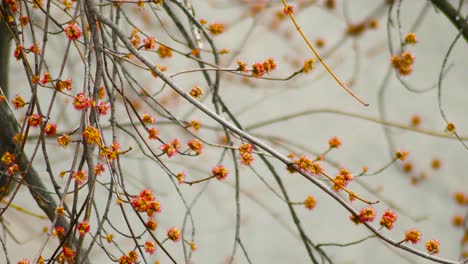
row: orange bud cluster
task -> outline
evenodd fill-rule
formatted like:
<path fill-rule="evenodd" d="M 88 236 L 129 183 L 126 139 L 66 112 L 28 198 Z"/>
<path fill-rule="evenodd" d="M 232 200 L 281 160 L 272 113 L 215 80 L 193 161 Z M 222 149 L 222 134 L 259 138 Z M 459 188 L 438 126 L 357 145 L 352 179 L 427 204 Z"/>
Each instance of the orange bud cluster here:
<path fill-rule="evenodd" d="M 146 212 L 149 217 L 153 217 L 155 213 L 157 213 L 161 212 L 161 206 L 159 201 L 157 201 L 154 195 L 151 190 L 145 189 L 138 196 L 133 199 L 132 198 L 131 204 L 134 209 L 139 212 Z"/>
<path fill-rule="evenodd" d="M 252 154 L 253 150 L 253 146 L 252 145 L 248 143 L 244 143 L 238 148 L 239 152 L 239 155 L 240 163 L 247 166 L 251 165 L 254 159 L 253 155 Z"/>
<path fill-rule="evenodd" d="M 391 58 L 391 63 L 394 69 L 398 70 L 399 74 L 404 76 L 407 75 L 411 74 L 413 70 L 413 65 L 415 58 L 415 56 L 411 54 L 412 53 L 406 51 L 406 52 L 401 53 L 398 57 L 398 55 L 393 55 Z"/>

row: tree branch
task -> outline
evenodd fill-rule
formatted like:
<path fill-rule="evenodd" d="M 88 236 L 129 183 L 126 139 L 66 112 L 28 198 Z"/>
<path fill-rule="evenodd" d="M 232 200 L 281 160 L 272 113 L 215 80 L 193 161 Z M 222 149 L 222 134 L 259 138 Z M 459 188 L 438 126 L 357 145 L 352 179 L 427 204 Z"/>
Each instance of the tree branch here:
<path fill-rule="evenodd" d="M 444 14 L 461 33 L 466 42 L 468 43 L 468 25 L 467 21 L 464 20 L 464 16 L 458 13 L 458 12 L 448 1 L 444 0 L 430 0 L 431 3 Z"/>

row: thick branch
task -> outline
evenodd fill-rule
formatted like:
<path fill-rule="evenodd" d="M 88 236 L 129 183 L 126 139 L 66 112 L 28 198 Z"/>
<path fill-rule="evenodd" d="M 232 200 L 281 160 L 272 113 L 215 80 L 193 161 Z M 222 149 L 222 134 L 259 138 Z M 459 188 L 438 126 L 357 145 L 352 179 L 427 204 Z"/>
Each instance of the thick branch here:
<path fill-rule="evenodd" d="M 464 38 L 467 43 L 468 43 L 468 25 L 467 21 L 465 21 L 464 17 L 460 15 L 457 11 L 448 1 L 444 0 L 430 0 L 430 2 L 445 15 L 459 31 L 461 31 Z"/>
<path fill-rule="evenodd" d="M 11 42 L 9 38 L 9 33 L 8 29 L 5 24 L 7 22 L 3 21 L 0 21 L 0 37 L 0 50 L 0 58 L 7 58 L 11 56 L 10 49 L 10 44 Z M 2 62 L 0 66 L 0 87 L 8 87 L 8 70 L 9 59 L 4 59 L 6 60 L 2 60 Z M 7 91 L 4 90 L 5 96 L 8 96 Z"/>

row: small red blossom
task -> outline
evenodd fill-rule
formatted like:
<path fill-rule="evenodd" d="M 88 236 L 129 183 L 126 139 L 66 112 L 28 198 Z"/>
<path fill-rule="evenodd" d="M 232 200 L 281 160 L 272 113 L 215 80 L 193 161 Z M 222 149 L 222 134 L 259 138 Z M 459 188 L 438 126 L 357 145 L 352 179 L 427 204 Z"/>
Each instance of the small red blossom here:
<path fill-rule="evenodd" d="M 302 70 L 304 73 L 308 73 L 314 69 L 314 66 L 315 60 L 316 59 L 312 58 L 311 59 L 304 61 L 304 65 L 302 66 Z"/>
<path fill-rule="evenodd" d="M 70 11 L 71 10 L 73 6 L 72 1 L 68 0 L 63 0 L 63 2 L 64 8 L 62 8 L 66 11 Z"/>
<path fill-rule="evenodd" d="M 445 130 L 447 133 L 451 133 L 454 132 L 456 127 L 455 126 L 453 123 L 448 123 Z"/>
<path fill-rule="evenodd" d="M 304 206 L 308 209 L 311 210 L 315 208 L 316 204 L 317 203 L 315 198 L 314 197 L 309 195 L 309 197 L 308 195 L 304 202 Z"/>
<path fill-rule="evenodd" d="M 145 115 L 144 113 L 141 117 L 141 119 L 143 123 L 152 124 L 156 122 L 155 118 L 150 115 L 145 113 Z"/>
<path fill-rule="evenodd" d="M 197 250 L 197 245 L 193 242 L 187 242 L 192 252 Z"/>
<path fill-rule="evenodd" d="M 349 24 L 347 28 L 346 29 L 345 34 L 351 36 L 356 37 L 361 35 L 366 31 L 367 27 L 365 22 L 360 22 L 353 24 Z"/>
<path fill-rule="evenodd" d="M 67 37 L 71 40 L 76 40 L 80 38 L 82 33 L 80 28 L 79 25 L 73 22 L 70 22 L 65 29 L 65 33 Z"/>
<path fill-rule="evenodd" d="M 167 143 L 161 146 L 160 148 L 164 154 L 165 153 L 169 158 L 171 157 L 175 154 L 176 154 L 179 148 L 180 148 L 180 144 L 178 140 L 179 139 L 174 139 L 171 143 Z"/>
<path fill-rule="evenodd" d="M 162 58 L 168 58 L 172 57 L 172 53 L 173 53 L 171 48 L 168 47 L 163 45 L 160 45 L 158 48 L 157 52 L 161 59 Z"/>
<path fill-rule="evenodd" d="M 20 60 L 21 58 L 22 51 L 24 50 L 23 46 L 21 45 L 17 45 L 14 51 L 13 56 L 17 59 L 15 60 Z"/>
<path fill-rule="evenodd" d="M 144 248 L 145 252 L 149 253 L 150 255 L 154 254 L 155 250 L 156 252 L 156 247 L 154 242 L 148 241 L 146 241 L 145 244 Z"/>
<path fill-rule="evenodd" d="M 169 158 L 173 156 L 176 152 L 176 151 L 172 146 L 172 144 L 169 143 L 162 145 L 160 148 L 162 152 L 166 154 Z"/>
<path fill-rule="evenodd" d="M 40 44 L 37 41 L 35 44 L 31 45 L 29 49 L 32 53 L 37 54 L 41 54 Z"/>
<path fill-rule="evenodd" d="M 405 37 L 405 43 L 408 44 L 413 44 L 417 43 L 417 38 L 415 33 L 408 33 Z"/>
<path fill-rule="evenodd" d="M 248 143 L 245 143 L 241 145 L 238 149 L 240 153 L 245 154 L 251 154 L 253 151 L 253 145 Z"/>
<path fill-rule="evenodd" d="M 72 90 L 72 83 L 73 83 L 71 78 L 69 78 L 65 80 L 58 80 L 55 85 L 56 89 L 60 92 L 62 92 L 64 89 L 70 91 Z"/>
<path fill-rule="evenodd" d="M 123 255 L 118 259 L 118 263 L 121 264 L 133 264 L 132 260 L 127 255 Z"/>
<path fill-rule="evenodd" d="M 341 141 L 338 139 L 340 138 L 334 137 L 332 138 L 328 141 L 330 149 L 331 148 L 339 148 L 341 145 Z"/>
<path fill-rule="evenodd" d="M 339 191 L 346 187 L 350 181 L 351 182 L 353 180 L 353 176 L 352 175 L 349 171 L 344 168 L 341 168 L 340 170 L 333 180 L 333 188 L 335 191 Z"/>
<path fill-rule="evenodd" d="M 213 23 L 209 25 L 209 31 L 214 35 L 218 35 L 223 33 L 224 31 L 224 25 L 220 23 Z"/>
<path fill-rule="evenodd" d="M 308 171 L 309 171 L 312 166 L 313 162 L 310 158 L 304 155 L 301 155 L 294 163 L 299 169 L 307 172 Z"/>
<path fill-rule="evenodd" d="M 86 171 L 82 170 L 75 172 L 72 175 L 72 176 L 75 180 L 75 181 L 78 185 L 82 185 L 87 179 L 87 175 Z"/>
<path fill-rule="evenodd" d="M 149 130 L 148 128 L 149 139 L 158 139 L 159 131 L 155 128 L 150 128 Z"/>
<path fill-rule="evenodd" d="M 5 3 L 11 11 L 12 13 L 16 13 L 19 9 L 18 1 L 14 0 L 8 0 L 6 1 L 5 2 Z"/>
<path fill-rule="evenodd" d="M 138 254 L 137 252 L 132 250 L 133 251 L 128 252 L 127 256 L 128 256 L 130 261 L 133 263 L 137 263 L 138 261 Z"/>
<path fill-rule="evenodd" d="M 294 14 L 294 7 L 290 5 L 288 5 L 284 7 L 283 12 L 286 15 L 290 15 Z"/>
<path fill-rule="evenodd" d="M 150 201 L 146 210 L 147 215 L 150 217 L 151 217 L 156 213 L 160 213 L 162 210 L 160 203 L 161 202 L 155 201 Z"/>
<path fill-rule="evenodd" d="M 372 222 L 375 218 L 376 214 L 374 208 L 370 206 L 365 208 L 360 211 L 358 216 L 357 217 L 354 215 L 353 214 L 349 217 L 351 221 L 355 223 L 356 225 L 365 222 Z"/>
<path fill-rule="evenodd" d="M 94 168 L 94 173 L 96 176 L 100 176 L 105 170 L 104 164 L 102 163 L 98 163 Z"/>
<path fill-rule="evenodd" d="M 76 254 L 75 250 L 72 249 L 65 246 L 62 249 L 62 253 L 66 261 L 70 263 L 73 263 L 75 254 Z"/>
<path fill-rule="evenodd" d="M 434 158 L 431 162 L 431 167 L 433 170 L 437 170 L 440 169 L 441 165 L 441 160 L 437 158 Z"/>
<path fill-rule="evenodd" d="M 353 214 L 352 213 L 349 217 L 349 218 L 353 223 L 357 225 L 362 223 L 362 222 L 359 217 L 359 216 L 357 217 Z"/>
<path fill-rule="evenodd" d="M 193 120 L 190 122 L 190 126 L 196 131 L 198 131 L 201 127 L 201 122 L 197 120 Z"/>
<path fill-rule="evenodd" d="M 409 152 L 404 150 L 400 150 L 396 152 L 395 153 L 395 157 L 400 160 L 403 161 L 405 160 L 409 153 Z"/>
<path fill-rule="evenodd" d="M 347 169 L 343 168 L 342 167 L 339 171 L 339 174 L 343 176 L 343 177 L 347 182 L 351 182 L 352 181 L 354 177 L 352 175 Z"/>
<path fill-rule="evenodd" d="M 167 237 L 172 240 L 172 241 L 177 242 L 180 240 L 181 236 L 179 229 L 175 227 L 170 228 L 167 232 Z"/>
<path fill-rule="evenodd" d="M 313 161 L 308 157 L 304 155 L 301 155 L 294 163 L 299 169 L 305 172 L 310 173 L 316 175 L 321 174 L 323 170 L 321 166 L 318 162 L 314 161 Z M 294 173 L 295 171 L 293 167 L 289 168 L 288 166 L 288 171 L 289 169 L 290 173 Z"/>
<path fill-rule="evenodd" d="M 47 136 L 51 136 L 56 134 L 57 130 L 57 125 L 55 124 L 49 123 L 45 126 L 44 131 L 44 132 Z"/>
<path fill-rule="evenodd" d="M 7 174 L 13 175 L 17 172 L 19 171 L 19 166 L 18 164 L 14 164 L 10 166 L 9 165 L 7 172 L 9 173 Z"/>
<path fill-rule="evenodd" d="M 186 173 L 182 171 L 183 172 L 179 172 L 176 176 L 179 184 L 185 183 L 184 182 L 186 176 Z"/>
<path fill-rule="evenodd" d="M 203 93 L 202 89 L 198 86 L 194 86 L 190 92 L 189 93 L 193 98 L 198 99 L 202 97 Z"/>
<path fill-rule="evenodd" d="M 155 46 L 155 41 L 154 37 L 148 37 L 143 40 L 143 45 L 146 50 L 149 50 L 154 48 Z"/>
<path fill-rule="evenodd" d="M 34 9 L 38 9 L 40 7 L 38 6 L 43 7 L 44 3 L 43 4 L 43 0 L 35 0 L 33 3 L 33 7 Z"/>
<path fill-rule="evenodd" d="M 455 227 L 459 227 L 463 226 L 464 220 L 464 216 L 460 215 L 454 215 L 452 218 L 452 223 Z"/>
<path fill-rule="evenodd" d="M 313 162 L 310 168 L 310 173 L 311 173 L 315 175 L 317 175 L 323 172 L 323 168 L 321 166 L 318 162 Z"/>
<path fill-rule="evenodd" d="M 199 57 L 200 53 L 201 53 L 200 49 L 192 49 L 191 54 L 191 55 L 195 57 Z"/>
<path fill-rule="evenodd" d="M 83 133 L 83 138 L 86 140 L 88 144 L 93 144 L 95 143 L 100 144 L 100 140 L 101 136 L 99 131 L 98 129 L 93 127 L 94 126 L 88 126 Z"/>
<path fill-rule="evenodd" d="M 52 235 L 55 237 L 61 238 L 65 236 L 65 231 L 64 227 L 58 226 L 57 227 L 56 226 L 52 232 Z"/>
<path fill-rule="evenodd" d="M 339 191 L 343 189 L 347 184 L 347 182 L 342 175 L 338 174 L 333 180 L 333 190 L 338 192 Z"/>
<path fill-rule="evenodd" d="M 23 258 L 23 259 L 17 262 L 17 264 L 30 264 L 30 260 L 27 258 Z"/>
<path fill-rule="evenodd" d="M 263 66 L 266 72 L 267 73 L 268 73 L 276 69 L 277 66 L 276 63 L 273 58 L 270 58 L 268 59 L 263 62 Z"/>
<path fill-rule="evenodd" d="M 382 216 L 380 221 L 380 225 L 390 230 L 393 228 L 393 225 L 397 219 L 398 218 L 396 214 L 388 209 L 387 209 Z"/>
<path fill-rule="evenodd" d="M 162 212 L 161 211 L 161 207 L 160 203 L 156 200 L 154 195 L 151 190 L 145 189 L 138 196 L 133 199 L 132 198 L 131 204 L 134 209 L 139 212 L 146 212 L 149 217 L 151 217 L 156 213 Z"/>
<path fill-rule="evenodd" d="M 78 93 L 74 98 L 73 105 L 76 110 L 84 110 L 89 109 L 92 103 L 92 99 L 88 97 L 82 92 L 80 93 Z"/>
<path fill-rule="evenodd" d="M 147 224 L 145 224 L 148 229 L 152 231 L 155 231 L 158 225 L 158 223 L 152 219 L 150 219 L 145 223 Z"/>
<path fill-rule="evenodd" d="M 213 176 L 214 176 L 219 180 L 223 180 L 228 177 L 229 172 L 223 165 L 219 164 L 214 167 L 213 168 L 211 172 L 212 172 Z"/>
<path fill-rule="evenodd" d="M 55 210 L 55 214 L 60 217 L 61 217 L 65 214 L 65 210 L 64 207 L 57 207 Z"/>
<path fill-rule="evenodd" d="M 414 115 L 411 117 L 410 124 L 411 126 L 415 127 L 419 127 L 421 123 L 421 117 L 418 115 Z"/>
<path fill-rule="evenodd" d="M 237 62 L 238 68 L 237 70 L 241 72 L 246 73 L 248 72 L 247 65 L 246 63 L 239 59 Z"/>
<path fill-rule="evenodd" d="M 252 64 L 252 76 L 255 77 L 263 77 L 261 76 L 265 75 L 266 71 L 263 64 L 259 62 Z"/>
<path fill-rule="evenodd" d="M 64 135 L 58 137 L 57 140 L 58 144 L 62 146 L 66 146 L 70 143 L 71 139 L 69 135 L 65 134 L 62 134 Z"/>
<path fill-rule="evenodd" d="M 12 100 L 11 103 L 12 101 L 13 106 L 15 109 L 19 109 L 25 106 L 26 103 L 25 102 L 21 96 L 20 95 L 16 95 Z"/>
<path fill-rule="evenodd" d="M 100 115 L 105 115 L 107 114 L 109 109 L 110 109 L 110 105 L 104 102 L 102 102 L 98 105 L 97 110 Z"/>
<path fill-rule="evenodd" d="M 364 222 L 371 222 L 375 219 L 376 215 L 375 209 L 373 207 L 369 206 L 361 210 L 359 214 L 360 220 Z"/>
<path fill-rule="evenodd" d="M 426 249 L 428 254 L 435 254 L 439 253 L 439 249 L 440 243 L 438 240 L 430 240 L 426 242 Z"/>
<path fill-rule="evenodd" d="M 348 194 L 348 198 L 350 202 L 352 202 L 358 198 L 358 196 L 355 192 L 349 191 Z"/>
<path fill-rule="evenodd" d="M 241 164 L 246 166 L 250 166 L 252 163 L 254 159 L 253 155 L 248 153 L 242 154 L 244 153 L 240 153 L 239 157 L 240 161 Z"/>
<path fill-rule="evenodd" d="M 21 136 L 17 133 L 15 133 L 12 139 L 15 144 L 21 141 L 24 141 L 25 138 L 23 133 Z"/>
<path fill-rule="evenodd" d="M 132 198 L 131 204 L 133 208 L 139 212 L 144 212 L 147 210 L 149 203 L 149 201 L 139 196 L 133 199 Z"/>
<path fill-rule="evenodd" d="M 202 142 L 201 142 L 197 139 L 193 139 L 187 143 L 187 145 L 190 149 L 190 150 L 194 151 L 196 155 L 200 155 L 202 152 L 203 146 Z"/>
<path fill-rule="evenodd" d="M 81 222 L 77 225 L 77 229 L 80 234 L 80 236 L 83 236 L 90 231 L 90 225 L 88 221 L 89 220 L 85 220 Z"/>
<path fill-rule="evenodd" d="M 100 86 L 99 90 L 98 91 L 98 99 L 100 100 L 104 99 L 105 94 L 105 90 L 104 86 Z"/>
<path fill-rule="evenodd" d="M 404 242 L 410 242 L 414 244 L 415 244 L 420 241 L 421 237 L 422 239 L 422 234 L 416 229 L 414 228 L 405 232 L 405 235 Z"/>
<path fill-rule="evenodd" d="M 51 77 L 49 72 L 45 72 L 43 75 L 42 79 L 40 80 L 41 84 L 45 85 L 46 84 L 50 82 L 51 82 Z"/>
<path fill-rule="evenodd" d="M 2 155 L 1 160 L 2 161 L 4 165 L 9 166 L 15 162 L 15 158 L 14 154 L 11 153 L 7 151 L 8 152 L 6 152 Z"/>
<path fill-rule="evenodd" d="M 137 47 L 141 42 L 140 35 L 139 37 L 138 31 L 137 29 L 133 29 L 131 35 L 130 41 L 134 47 Z"/>
<path fill-rule="evenodd" d="M 120 144 L 116 141 L 115 141 L 108 147 L 102 147 L 101 150 L 100 155 L 103 157 L 105 157 L 110 161 L 117 159 L 118 155 L 120 155 L 121 154 L 120 149 L 121 148 Z"/>
<path fill-rule="evenodd" d="M 391 58 L 391 63 L 393 67 L 397 70 L 398 70 L 399 74 L 403 76 L 411 74 L 413 70 L 413 65 L 415 58 L 415 56 L 411 54 L 412 53 L 406 51 L 406 52 L 401 53 L 398 57 L 398 55 L 393 55 Z"/>
<path fill-rule="evenodd" d="M 42 116 L 38 114 L 34 114 L 30 116 L 29 116 L 28 120 L 28 124 L 33 127 L 36 127 L 40 125 L 42 121 Z"/>
<path fill-rule="evenodd" d="M 39 75 L 35 75 L 31 77 L 31 81 L 34 85 L 35 84 L 39 83 L 40 79 L 40 76 Z"/>
<path fill-rule="evenodd" d="M 155 197 L 152 191 L 148 189 L 144 189 L 144 190 L 140 192 L 139 196 L 143 199 L 147 200 L 148 201 L 154 201 L 155 199 Z"/>

